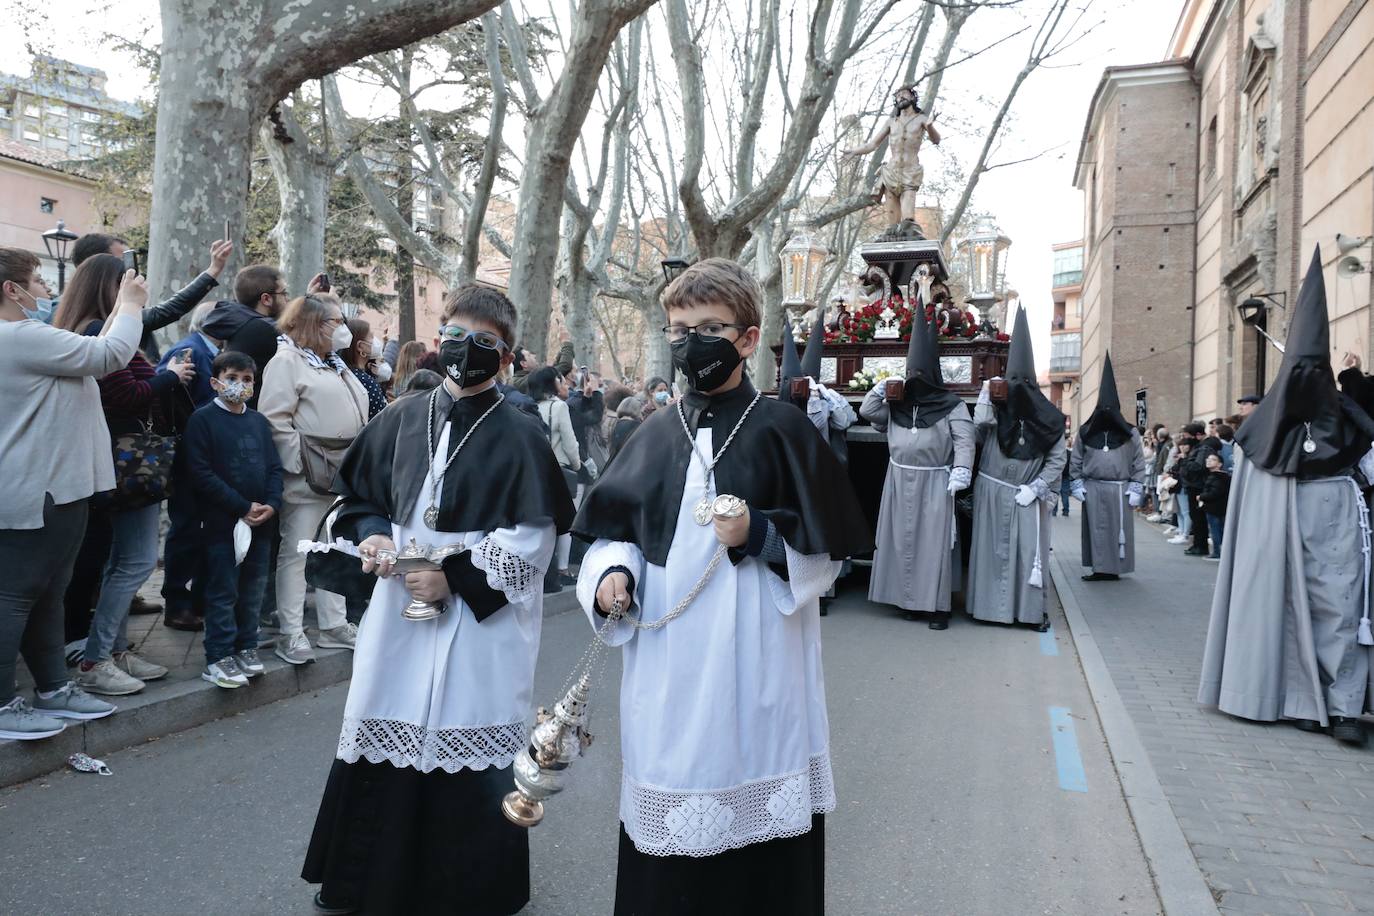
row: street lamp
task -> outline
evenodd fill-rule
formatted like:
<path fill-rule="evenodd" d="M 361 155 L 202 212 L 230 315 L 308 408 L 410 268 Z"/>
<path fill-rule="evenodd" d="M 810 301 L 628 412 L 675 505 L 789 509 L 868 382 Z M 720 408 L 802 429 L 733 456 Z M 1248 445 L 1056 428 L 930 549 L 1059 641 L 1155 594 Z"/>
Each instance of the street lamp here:
<path fill-rule="evenodd" d="M 671 284 L 675 278 L 682 273 L 690 266 L 690 262 L 680 257 L 674 257 L 661 260 L 661 266 L 665 279 L 665 285 Z"/>
<path fill-rule="evenodd" d="M 1258 335 L 1275 347 L 1281 355 L 1285 352 L 1285 346 L 1267 332 L 1267 316 L 1270 308 L 1276 306 L 1286 311 L 1286 293 L 1260 293 L 1253 295 L 1238 303 L 1236 307 L 1243 324 L 1253 327 Z M 1255 361 L 1257 390 L 1264 390 L 1267 372 L 1266 363 L 1266 351 L 1263 344 L 1259 342 Z"/>
<path fill-rule="evenodd" d="M 77 234 L 67 229 L 63 220 L 59 219 L 55 228 L 45 231 L 42 235 L 49 256 L 56 259 L 58 268 L 58 291 L 60 296 L 65 284 L 65 268 L 67 248 L 69 244 L 79 238 Z"/>
<path fill-rule="evenodd" d="M 782 250 L 780 257 L 781 263 L 783 296 L 782 303 L 784 310 L 794 313 L 800 319 L 813 306 L 819 284 L 822 266 L 829 251 L 805 226 L 795 233 Z"/>

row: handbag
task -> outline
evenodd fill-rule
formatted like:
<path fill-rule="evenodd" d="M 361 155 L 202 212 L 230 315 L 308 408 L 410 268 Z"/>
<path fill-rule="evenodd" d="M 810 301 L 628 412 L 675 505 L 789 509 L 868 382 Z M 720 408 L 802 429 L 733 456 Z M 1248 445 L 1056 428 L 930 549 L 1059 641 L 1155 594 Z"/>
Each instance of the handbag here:
<path fill-rule="evenodd" d="M 298 433 L 300 445 L 303 474 L 307 484 L 313 492 L 323 495 L 332 495 L 332 485 L 348 448 L 353 442 L 353 438 L 345 438 L 316 436 L 304 433 Z"/>
<path fill-rule="evenodd" d="M 360 558 L 335 547 L 326 550 L 314 549 L 305 552 L 305 581 L 316 588 L 342 595 L 353 602 L 369 601 L 377 581 L 374 575 L 362 572 Z M 332 521 L 344 500 L 338 499 L 333 503 L 317 525 L 315 539 L 317 544 L 333 544 Z M 285 549 L 297 549 L 297 545 L 283 545 Z"/>
<path fill-rule="evenodd" d="M 111 511 L 128 511 L 147 507 L 167 499 L 171 489 L 172 467 L 178 444 L 177 437 L 163 436 L 152 432 L 141 419 L 139 432 L 117 435 L 112 439 L 112 453 L 116 481 L 114 490 L 98 494 L 98 504 Z"/>

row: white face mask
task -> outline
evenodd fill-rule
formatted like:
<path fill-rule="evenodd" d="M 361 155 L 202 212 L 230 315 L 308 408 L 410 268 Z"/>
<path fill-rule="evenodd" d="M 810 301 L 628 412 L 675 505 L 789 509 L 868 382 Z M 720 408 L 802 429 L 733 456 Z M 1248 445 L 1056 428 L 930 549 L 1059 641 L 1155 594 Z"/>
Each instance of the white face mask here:
<path fill-rule="evenodd" d="M 376 364 L 374 372 L 374 376 L 379 383 L 386 383 L 391 379 L 393 374 L 391 366 L 384 360 L 379 360 Z"/>
<path fill-rule="evenodd" d="M 342 352 L 348 349 L 352 345 L 353 337 L 347 326 L 341 324 L 334 331 L 331 337 L 331 349 L 336 352 Z"/>
<path fill-rule="evenodd" d="M 45 323 L 50 323 L 57 304 L 56 300 L 49 298 L 37 298 L 21 287 L 16 287 L 34 302 L 34 309 L 30 309 L 20 305 L 21 310 L 28 319 L 35 320 Z"/>

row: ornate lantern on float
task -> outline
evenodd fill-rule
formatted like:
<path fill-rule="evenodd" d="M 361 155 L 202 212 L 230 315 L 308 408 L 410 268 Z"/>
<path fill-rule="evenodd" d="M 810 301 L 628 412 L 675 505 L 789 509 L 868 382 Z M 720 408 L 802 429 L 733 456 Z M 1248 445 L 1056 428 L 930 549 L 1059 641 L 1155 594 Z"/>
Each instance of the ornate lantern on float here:
<path fill-rule="evenodd" d="M 1011 245 L 1011 240 L 1002 234 L 989 218 L 983 217 L 961 244 L 968 278 L 970 302 L 974 305 L 983 321 L 983 333 L 987 335 L 1000 329 L 1000 324 L 991 313 L 994 304 L 1000 296 L 1005 266 L 1002 262 L 1003 253 Z"/>
<path fill-rule="evenodd" d="M 807 313 L 815 307 L 822 266 L 829 252 L 808 227 L 803 227 L 792 236 L 781 251 L 782 289 L 783 293 L 782 306 L 795 324 L 803 321 Z"/>

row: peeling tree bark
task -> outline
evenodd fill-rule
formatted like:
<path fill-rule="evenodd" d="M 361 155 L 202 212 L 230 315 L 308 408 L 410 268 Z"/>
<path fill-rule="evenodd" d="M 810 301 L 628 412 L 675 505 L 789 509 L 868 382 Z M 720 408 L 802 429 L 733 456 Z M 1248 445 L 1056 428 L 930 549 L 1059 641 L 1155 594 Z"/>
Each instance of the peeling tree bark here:
<path fill-rule="evenodd" d="M 291 142 L 279 138 L 270 119 L 261 123 L 260 134 L 279 192 L 280 213 L 278 221 L 269 234 L 276 245 L 288 290 L 294 295 L 304 294 L 312 277 L 324 267 L 325 235 L 332 161 L 311 143 L 289 107 L 281 106 L 279 120 Z"/>
<path fill-rule="evenodd" d="M 570 173 L 571 154 L 596 92 L 600 76 L 615 39 L 623 26 L 653 5 L 658 0 L 583 0 L 578 9 L 564 66 L 549 97 L 541 101 L 529 119 L 511 259 L 510 295 L 520 311 L 519 340 L 542 341 L 548 330 L 565 187 Z"/>
<path fill-rule="evenodd" d="M 500 0 L 374 0 L 347 4 L 326 0 L 161 0 L 162 46 L 150 239 L 149 288 L 159 297 L 195 275 L 211 242 L 219 238 L 226 218 L 241 248 L 254 132 L 272 105 L 309 79 L 317 79 L 367 55 L 401 47 L 474 18 L 497 6 Z M 239 265 L 237 248 L 230 271 Z"/>

